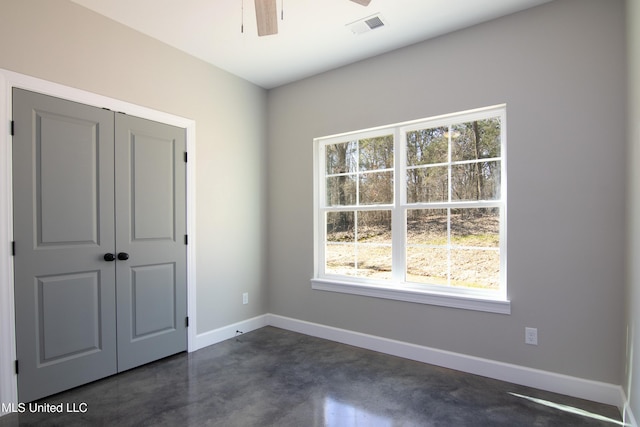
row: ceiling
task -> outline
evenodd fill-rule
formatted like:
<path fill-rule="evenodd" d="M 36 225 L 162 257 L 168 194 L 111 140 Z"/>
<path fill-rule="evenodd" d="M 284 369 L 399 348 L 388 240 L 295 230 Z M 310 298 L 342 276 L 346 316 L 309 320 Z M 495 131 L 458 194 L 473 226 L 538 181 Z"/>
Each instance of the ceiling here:
<path fill-rule="evenodd" d="M 424 40 L 548 2 L 549 0 L 374 0 L 366 7 L 348 0 L 277 0 L 278 34 L 258 37 L 257 33 L 254 0 L 71 0 L 81 5 L 265 88 L 269 89 Z M 352 32 L 350 24 L 377 14 L 386 25 L 358 35 Z"/>

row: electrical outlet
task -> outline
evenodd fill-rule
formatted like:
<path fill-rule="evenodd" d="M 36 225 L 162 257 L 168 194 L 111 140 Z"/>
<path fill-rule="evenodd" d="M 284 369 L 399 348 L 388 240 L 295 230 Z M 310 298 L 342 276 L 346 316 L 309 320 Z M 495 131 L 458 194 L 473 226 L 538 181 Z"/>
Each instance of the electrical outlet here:
<path fill-rule="evenodd" d="M 538 341 L 537 328 L 533 328 L 527 327 L 525 329 L 525 343 L 527 344 L 534 345 L 538 345 Z"/>
<path fill-rule="evenodd" d="M 242 302 L 244 305 L 248 304 L 248 294 L 246 291 L 244 294 L 243 292 L 242 298 Z"/>

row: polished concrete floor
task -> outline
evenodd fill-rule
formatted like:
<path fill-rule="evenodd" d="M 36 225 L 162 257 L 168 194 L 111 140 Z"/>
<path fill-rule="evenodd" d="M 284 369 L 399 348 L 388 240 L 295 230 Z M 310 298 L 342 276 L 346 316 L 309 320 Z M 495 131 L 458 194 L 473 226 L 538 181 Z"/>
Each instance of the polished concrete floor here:
<path fill-rule="evenodd" d="M 15 413 L 0 417 L 0 426 L 36 425 L 41 426 L 290 426 L 298 427 L 317 426 L 363 427 L 424 426 L 621 426 L 619 411 L 613 407 L 493 380 L 374 352 L 271 327 L 266 327 L 189 354 L 183 353 L 39 401 L 41 411 L 62 407 L 63 413 L 30 412 L 28 404 L 23 414 Z"/>

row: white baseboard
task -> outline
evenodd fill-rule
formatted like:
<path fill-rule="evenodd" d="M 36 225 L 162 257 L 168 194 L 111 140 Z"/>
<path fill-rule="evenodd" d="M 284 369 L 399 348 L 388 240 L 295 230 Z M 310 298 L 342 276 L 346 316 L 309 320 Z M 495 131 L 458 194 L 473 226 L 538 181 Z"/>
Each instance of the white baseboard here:
<path fill-rule="evenodd" d="M 266 320 L 268 315 L 262 315 L 229 325 L 204 333 L 196 335 L 195 344 L 189 351 L 194 351 L 220 342 L 235 337 L 238 331 L 245 333 L 267 326 Z"/>
<path fill-rule="evenodd" d="M 584 379 L 471 356 L 427 347 L 313 323 L 267 313 L 265 321 L 267 325 L 384 353 L 439 366 L 526 386 L 616 406 L 622 410 L 625 406 L 626 398 L 621 386 L 612 384 Z"/>

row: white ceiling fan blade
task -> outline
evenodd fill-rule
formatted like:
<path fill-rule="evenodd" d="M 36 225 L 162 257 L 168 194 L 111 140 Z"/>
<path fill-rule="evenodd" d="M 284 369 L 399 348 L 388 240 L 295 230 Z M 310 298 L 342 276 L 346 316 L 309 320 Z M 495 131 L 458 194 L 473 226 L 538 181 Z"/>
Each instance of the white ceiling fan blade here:
<path fill-rule="evenodd" d="M 359 4 L 363 6 L 368 6 L 371 0 L 350 0 L 352 1 Z"/>
<path fill-rule="evenodd" d="M 275 34 L 278 32 L 277 25 L 277 17 L 276 0 L 255 0 L 256 17 L 257 23 L 258 36 L 263 36 Z"/>

